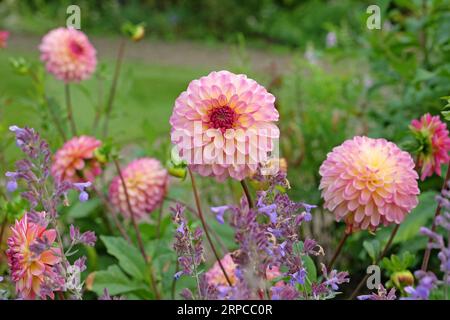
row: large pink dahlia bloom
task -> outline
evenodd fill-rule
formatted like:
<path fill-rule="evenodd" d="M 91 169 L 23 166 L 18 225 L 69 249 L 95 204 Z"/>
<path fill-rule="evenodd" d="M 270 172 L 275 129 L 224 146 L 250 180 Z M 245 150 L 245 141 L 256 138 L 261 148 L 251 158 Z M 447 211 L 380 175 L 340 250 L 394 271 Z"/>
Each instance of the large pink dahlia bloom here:
<path fill-rule="evenodd" d="M 279 115 L 274 105 L 275 97 L 255 81 L 244 75 L 237 75 L 227 71 L 218 71 L 191 82 L 186 91 L 182 92 L 176 100 L 170 122 L 172 127 L 171 134 L 172 141 L 176 146 L 181 157 L 186 160 L 192 170 L 204 176 L 214 176 L 218 181 L 222 181 L 229 177 L 239 180 L 246 178 L 256 170 L 258 163 L 264 163 L 268 158 L 268 153 L 274 151 L 274 141 L 279 138 L 279 129 L 273 122 L 278 121 Z"/>
<path fill-rule="evenodd" d="M 9 37 L 10 33 L 8 31 L 0 30 L 0 48 L 6 48 L 7 45 L 7 41 Z"/>
<path fill-rule="evenodd" d="M 31 251 L 30 246 L 40 240 L 45 241 L 50 244 L 55 243 L 56 232 L 53 228 L 48 230 L 44 227 L 28 221 L 27 214 L 20 221 L 16 221 L 15 225 L 11 228 L 12 232 L 12 236 L 7 240 L 8 248 L 6 252 L 12 280 L 16 285 L 16 291 L 21 298 L 26 299 L 34 299 L 37 297 L 44 299 L 48 296 L 53 299 L 54 297 L 53 292 L 46 290 L 41 290 L 43 286 L 48 282 L 52 282 L 55 274 L 53 270 L 53 266 L 60 262 L 61 253 L 59 248 L 52 247 L 38 254 Z"/>
<path fill-rule="evenodd" d="M 142 220 L 151 212 L 161 204 L 166 194 L 168 182 L 168 175 L 167 170 L 163 168 L 161 164 L 158 160 L 151 158 L 142 158 L 132 161 L 122 172 L 123 176 L 130 200 L 131 206 L 137 220 Z M 125 192 L 120 176 L 116 176 L 111 183 L 109 190 L 110 201 L 118 208 L 125 218 L 130 218 L 131 214 L 129 210 Z"/>
<path fill-rule="evenodd" d="M 96 50 L 89 41 L 87 36 L 81 31 L 71 28 L 58 28 L 51 31 L 44 36 L 39 47 L 41 54 L 41 60 L 45 63 L 47 71 L 52 74 L 58 79 L 67 83 L 72 82 L 77 82 L 89 78 L 95 70 L 97 62 L 96 54 Z"/>
<path fill-rule="evenodd" d="M 432 116 L 428 113 L 417 120 L 412 120 L 410 128 L 416 136 L 420 144 L 420 149 L 417 160 L 417 165 L 421 170 L 421 180 L 425 180 L 426 177 L 431 176 L 434 172 L 440 176 L 441 174 L 441 164 L 447 164 L 449 161 L 450 141 L 449 132 L 445 123 L 440 120 L 439 116 Z"/>
<path fill-rule="evenodd" d="M 324 207 L 334 213 L 337 221 L 344 220 L 347 225 L 347 232 L 355 231 L 359 229 L 368 229 L 373 231 L 381 224 L 401 223 L 405 217 L 418 203 L 417 196 L 419 192 L 417 180 L 419 176 L 414 169 L 414 162 L 409 154 L 401 150 L 394 144 L 383 139 L 375 139 L 357 136 L 336 147 L 330 152 L 318 171 L 322 177 L 320 187 L 325 202 Z"/>
<path fill-rule="evenodd" d="M 95 158 L 95 151 L 101 146 L 101 142 L 93 137 L 87 136 L 82 136 L 78 137 L 75 137 L 65 143 L 62 148 L 57 151 L 54 158 L 51 170 L 53 176 L 61 181 L 67 180 L 73 182 L 83 182 L 88 181 L 93 182 L 96 176 L 100 175 L 102 171 L 100 162 Z"/>

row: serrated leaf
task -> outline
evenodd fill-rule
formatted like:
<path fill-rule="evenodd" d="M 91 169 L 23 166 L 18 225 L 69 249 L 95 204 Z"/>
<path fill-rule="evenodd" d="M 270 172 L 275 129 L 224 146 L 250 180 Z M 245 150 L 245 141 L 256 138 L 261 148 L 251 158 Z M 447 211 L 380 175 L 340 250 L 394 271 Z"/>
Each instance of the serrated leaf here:
<path fill-rule="evenodd" d="M 132 279 L 128 278 L 120 268 L 116 265 L 108 266 L 108 269 L 96 272 L 95 275 L 93 284 L 92 289 L 97 295 L 102 295 L 106 287 L 111 295 L 117 295 L 138 290 L 146 290 L 147 286 L 142 282 Z"/>
<path fill-rule="evenodd" d="M 132 277 L 139 280 L 147 280 L 148 276 L 146 264 L 141 254 L 137 248 L 131 245 L 122 238 L 118 237 L 105 236 L 101 236 L 100 238 L 107 248 L 107 252 L 119 260 L 119 265 L 122 269 L 125 272 Z"/>

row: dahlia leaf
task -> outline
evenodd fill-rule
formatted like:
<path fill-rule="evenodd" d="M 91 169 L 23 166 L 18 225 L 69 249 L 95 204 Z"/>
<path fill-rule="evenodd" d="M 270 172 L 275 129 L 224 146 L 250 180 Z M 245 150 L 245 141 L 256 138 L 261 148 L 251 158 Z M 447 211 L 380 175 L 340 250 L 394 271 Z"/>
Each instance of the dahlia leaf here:
<path fill-rule="evenodd" d="M 119 265 L 125 273 L 137 280 L 148 280 L 146 263 L 137 248 L 129 244 L 123 239 L 119 237 L 101 236 L 101 239 L 107 248 L 107 252 L 118 259 Z"/>
<path fill-rule="evenodd" d="M 149 287 L 143 283 L 133 279 L 128 278 L 120 268 L 116 265 L 108 266 L 108 269 L 96 272 L 92 289 L 95 293 L 99 295 L 103 294 L 106 287 L 111 295 L 116 295 L 139 290 L 144 290 Z"/>

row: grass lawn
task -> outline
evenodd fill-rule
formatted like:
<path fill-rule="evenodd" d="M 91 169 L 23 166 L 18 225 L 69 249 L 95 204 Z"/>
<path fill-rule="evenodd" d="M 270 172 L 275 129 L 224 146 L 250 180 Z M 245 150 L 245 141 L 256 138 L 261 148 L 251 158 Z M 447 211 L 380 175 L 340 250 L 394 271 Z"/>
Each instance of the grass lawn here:
<path fill-rule="evenodd" d="M 162 66 L 147 64 L 140 62 L 125 62 L 123 66 L 113 110 L 113 116 L 110 127 L 110 133 L 116 140 L 125 142 L 145 139 L 151 141 L 156 138 L 161 138 L 169 132 L 169 119 L 175 98 L 184 90 L 192 79 L 200 77 L 210 71 L 186 67 Z M 27 101 L 32 91 L 31 79 L 21 76 L 14 73 L 9 63 L 9 58 L 23 56 L 33 62 L 38 62 L 38 53 L 10 52 L 12 51 L 0 51 L 0 97 L 7 97 L 8 104 L 0 106 L 2 110 L 1 115 L 6 118 L 0 121 L 8 125 L 15 124 L 22 126 L 38 126 L 41 122 L 42 113 L 35 113 Z M 90 133 L 96 108 L 99 104 L 99 81 L 94 78 L 79 84 L 71 85 L 72 98 L 76 122 L 81 133 Z M 65 112 L 64 88 L 62 82 L 56 80 L 51 76 L 47 74 L 46 83 L 48 95 L 55 97 L 60 104 L 63 112 Z M 100 61 L 107 66 L 105 73 L 110 80 L 113 71 L 114 61 Z M 110 81 L 105 81 L 104 86 L 104 102 L 109 91 Z"/>

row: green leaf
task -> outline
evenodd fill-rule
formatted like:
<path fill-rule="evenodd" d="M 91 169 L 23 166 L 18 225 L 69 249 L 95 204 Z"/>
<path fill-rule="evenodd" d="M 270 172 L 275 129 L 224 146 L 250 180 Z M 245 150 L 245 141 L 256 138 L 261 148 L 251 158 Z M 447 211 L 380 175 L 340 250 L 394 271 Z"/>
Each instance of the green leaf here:
<path fill-rule="evenodd" d="M 107 252 L 118 259 L 120 267 L 129 275 L 134 278 L 140 280 L 148 280 L 148 274 L 146 264 L 138 249 L 126 242 L 123 238 L 118 237 L 104 236 L 100 236 L 101 239 L 107 248 Z"/>
<path fill-rule="evenodd" d="M 402 223 L 394 240 L 394 243 L 399 243 L 406 242 L 419 235 L 420 235 L 419 231 L 421 226 L 427 225 L 428 220 L 430 220 L 434 215 L 435 210 L 437 205 L 435 198 L 437 193 L 433 191 L 428 191 L 423 193 L 419 197 L 419 203 L 417 207 L 408 215 Z"/>
<path fill-rule="evenodd" d="M 117 265 L 113 265 L 108 267 L 108 269 L 96 272 L 92 289 L 97 295 L 102 295 L 106 287 L 111 295 L 116 295 L 138 290 L 143 290 L 147 289 L 147 285 L 145 283 L 132 279 L 128 278 Z"/>
<path fill-rule="evenodd" d="M 312 258 L 308 256 L 303 256 L 302 259 L 307 272 L 308 278 L 311 282 L 313 282 L 317 281 L 317 272 L 315 264 Z"/>
<path fill-rule="evenodd" d="M 363 246 L 367 252 L 372 261 L 376 261 L 377 258 L 380 250 L 380 245 L 378 241 L 376 240 L 372 240 L 374 241 L 365 241 L 363 242 Z"/>
<path fill-rule="evenodd" d="M 75 218 L 83 218 L 88 216 L 99 206 L 100 202 L 99 198 L 95 198 L 85 202 L 78 202 L 73 206 L 71 208 L 68 213 L 68 217 Z"/>

